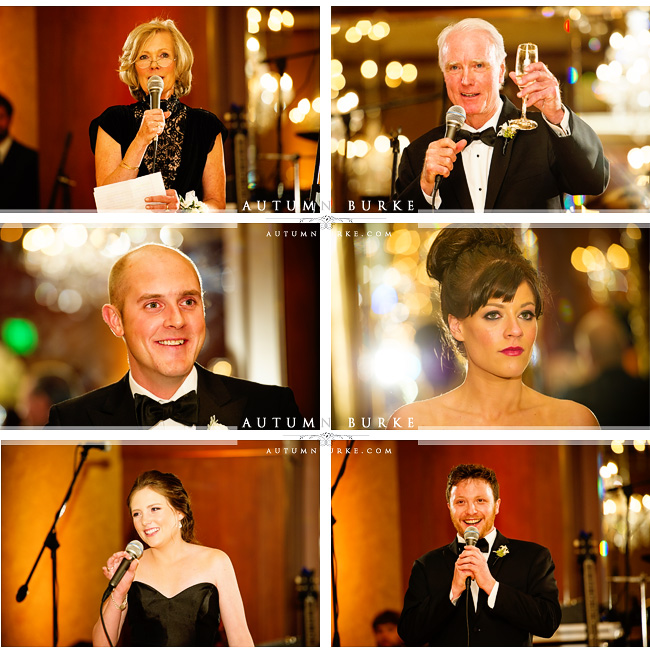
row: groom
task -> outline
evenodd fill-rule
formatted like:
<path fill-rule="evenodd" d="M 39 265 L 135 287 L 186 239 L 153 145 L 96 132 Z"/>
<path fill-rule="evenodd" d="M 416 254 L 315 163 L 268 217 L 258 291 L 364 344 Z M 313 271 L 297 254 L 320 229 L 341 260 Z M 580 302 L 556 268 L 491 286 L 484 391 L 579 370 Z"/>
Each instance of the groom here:
<path fill-rule="evenodd" d="M 500 506 L 499 487 L 494 471 L 480 465 L 460 465 L 451 469 L 447 484 L 447 503 L 457 535 L 452 543 L 423 555 L 414 563 L 397 632 L 408 646 L 493 646 L 532 645 L 532 634 L 549 639 L 560 625 L 561 615 L 553 562 L 549 550 L 535 543 L 505 538 L 493 525 Z M 478 529 L 479 537 L 478 546 L 464 546 L 465 529 L 472 526 Z M 471 581 L 469 604 L 466 582 L 469 577 Z"/>
<path fill-rule="evenodd" d="M 194 427 L 257 429 L 302 429 L 306 426 L 289 388 L 263 385 L 240 379 L 213 374 L 195 363 L 206 336 L 202 283 L 198 271 L 190 258 L 175 249 L 155 244 L 146 244 L 127 253 L 114 264 L 109 277 L 109 303 L 102 307 L 102 316 L 114 335 L 123 339 L 126 345 L 130 370 L 119 382 L 55 405 L 51 408 L 48 426 L 80 426 L 162 428 Z"/>

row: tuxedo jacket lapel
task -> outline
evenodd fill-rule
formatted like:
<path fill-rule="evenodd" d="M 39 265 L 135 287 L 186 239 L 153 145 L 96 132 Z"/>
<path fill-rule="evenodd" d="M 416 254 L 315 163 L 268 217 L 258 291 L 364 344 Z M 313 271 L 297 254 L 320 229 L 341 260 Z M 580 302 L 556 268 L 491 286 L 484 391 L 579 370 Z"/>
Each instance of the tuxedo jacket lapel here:
<path fill-rule="evenodd" d="M 503 184 L 510 162 L 516 138 L 515 138 L 505 146 L 505 155 L 504 152 L 505 138 L 498 138 L 494 149 L 491 160 L 485 206 L 485 210 L 493 210 L 499 192 Z M 498 121 L 497 130 L 498 133 L 500 125 L 509 120 L 518 117 L 519 112 L 516 108 L 507 98 L 503 97 L 504 105 Z"/>
<path fill-rule="evenodd" d="M 488 560 L 488 567 L 493 577 L 498 581 L 498 575 L 503 565 L 507 560 L 507 554 L 500 558 L 495 552 L 502 547 L 508 545 L 508 539 L 497 530 L 497 536 L 491 550 L 490 556 Z"/>
<path fill-rule="evenodd" d="M 459 555 L 459 544 L 456 536 L 453 541 L 447 546 L 449 552 L 445 552 L 444 556 L 453 573 L 455 567 L 455 563 Z"/>
<path fill-rule="evenodd" d="M 199 416 L 198 427 L 206 427 L 213 416 L 219 424 L 227 426 L 239 426 L 243 418 L 245 409 L 248 399 L 245 395 L 233 396 L 219 376 L 206 370 L 200 366 L 197 366 L 198 374 Z"/>
<path fill-rule="evenodd" d="M 129 384 L 128 372 L 121 380 L 112 386 L 113 390 L 107 393 L 105 400 L 94 408 L 88 413 L 95 424 L 103 426 L 117 426 L 134 428 L 138 426 L 136 418 L 134 401 Z"/>

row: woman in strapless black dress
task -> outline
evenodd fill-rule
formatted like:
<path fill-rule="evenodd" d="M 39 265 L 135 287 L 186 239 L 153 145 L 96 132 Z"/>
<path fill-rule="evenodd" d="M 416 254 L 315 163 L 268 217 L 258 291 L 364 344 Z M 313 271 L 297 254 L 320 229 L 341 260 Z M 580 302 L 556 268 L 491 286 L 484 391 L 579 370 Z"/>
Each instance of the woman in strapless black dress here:
<path fill-rule="evenodd" d="M 126 106 L 111 106 L 90 124 L 90 142 L 94 154 L 97 186 L 102 186 L 132 179 L 158 171 L 162 173 L 167 194 L 147 197 L 145 207 L 150 210 L 176 211 L 179 207 L 179 197 L 191 191 L 212 210 L 225 210 L 225 175 L 223 142 L 227 136 L 227 129 L 215 115 L 206 110 L 187 106 L 178 100 L 191 91 L 193 54 L 190 46 L 173 21 L 157 19 L 137 26 L 127 37 L 120 60 L 119 76 L 137 102 Z M 152 75 L 162 79 L 161 109 L 150 109 L 148 85 Z M 157 147 L 151 145 L 157 138 Z"/>
<path fill-rule="evenodd" d="M 227 555 L 222 551 L 198 545 L 194 533 L 194 523 L 189 497 L 182 484 L 175 475 L 152 470 L 144 473 L 136 479 L 127 500 L 137 534 L 148 546 L 140 560 L 133 560 L 130 567 L 103 606 L 104 622 L 112 644 L 116 645 L 125 623 L 128 630 L 128 646 L 214 646 L 219 638 L 219 623 L 222 616 L 229 646 L 254 646 L 247 626 L 244 610 L 233 567 Z M 112 555 L 103 569 L 104 575 L 110 580 L 127 552 L 121 551 Z M 99 619 L 93 628 L 93 646 L 110 645 Z"/>

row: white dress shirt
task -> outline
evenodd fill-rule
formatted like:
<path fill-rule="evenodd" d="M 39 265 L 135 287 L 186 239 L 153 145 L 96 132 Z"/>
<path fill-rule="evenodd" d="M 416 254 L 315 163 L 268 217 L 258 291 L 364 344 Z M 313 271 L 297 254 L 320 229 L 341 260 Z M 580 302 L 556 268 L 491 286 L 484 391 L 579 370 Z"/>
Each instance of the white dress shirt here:
<path fill-rule="evenodd" d="M 138 384 L 129 371 L 129 384 L 133 395 L 138 394 L 142 394 L 162 404 L 174 401 L 192 391 L 197 391 L 198 381 L 198 374 L 195 365 L 184 381 L 171 398 L 167 399 L 162 399 Z M 176 429 L 181 428 L 196 429 L 196 426 L 187 426 L 177 422 L 172 419 L 168 419 L 160 421 L 150 429 Z"/>
<path fill-rule="evenodd" d="M 488 543 L 488 552 L 481 552 L 487 562 L 488 559 L 497 535 L 497 529 L 495 527 L 485 538 Z M 471 585 L 471 590 L 475 611 L 477 610 L 479 591 L 479 587 L 476 581 L 472 578 Z M 499 584 L 497 580 L 488 598 L 488 605 L 490 608 L 494 608 Z M 455 606 L 460 596 L 454 599 L 450 591 L 450 599 Z M 465 544 L 465 540 L 457 533 L 457 539 L 459 543 Z"/>
<path fill-rule="evenodd" d="M 461 153 L 464 170 L 474 210 L 477 213 L 484 213 L 485 205 L 491 160 L 495 149 L 503 145 L 498 141 L 495 147 L 491 147 L 480 140 L 475 140 L 469 143 Z M 499 104 L 495 113 L 480 129 L 475 129 L 466 123 L 462 128 L 468 132 L 475 133 L 493 127 L 498 134 L 499 129 L 498 120 L 503 107 L 503 100 L 499 98 Z M 564 116 L 559 126 L 551 123 L 542 115 L 553 131 L 560 137 L 566 137 L 570 135 L 569 124 L 569 112 L 563 105 Z M 442 201 L 439 192 L 436 198 L 436 210 L 440 207 Z M 422 191 L 428 203 L 432 205 L 432 196 L 428 195 Z"/>
<path fill-rule="evenodd" d="M 0 142 L 0 164 L 3 164 L 13 143 L 13 139 L 9 134 L 4 140 Z"/>

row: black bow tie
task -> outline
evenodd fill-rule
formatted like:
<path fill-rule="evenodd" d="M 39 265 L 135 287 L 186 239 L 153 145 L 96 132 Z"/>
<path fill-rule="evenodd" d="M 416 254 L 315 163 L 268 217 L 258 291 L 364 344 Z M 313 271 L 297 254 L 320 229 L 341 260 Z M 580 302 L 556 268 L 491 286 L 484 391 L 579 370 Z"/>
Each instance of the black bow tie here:
<path fill-rule="evenodd" d="M 479 132 L 470 132 L 462 129 L 457 132 L 456 142 L 462 139 L 467 140 L 468 145 L 476 140 L 480 140 L 487 145 L 493 147 L 495 146 L 497 139 L 496 130 L 492 127 L 491 127 Z"/>
<path fill-rule="evenodd" d="M 484 538 L 480 538 L 477 543 L 476 546 L 481 552 L 485 553 L 489 552 L 489 545 L 488 541 Z M 463 542 L 458 542 L 459 554 L 463 552 L 465 548 L 466 544 L 462 543 Z"/>
<path fill-rule="evenodd" d="M 139 426 L 151 428 L 158 422 L 171 419 L 181 424 L 188 426 L 196 425 L 198 421 L 198 397 L 196 391 L 192 391 L 174 401 L 162 404 L 144 395 L 138 393 L 134 395 L 136 415 Z"/>

